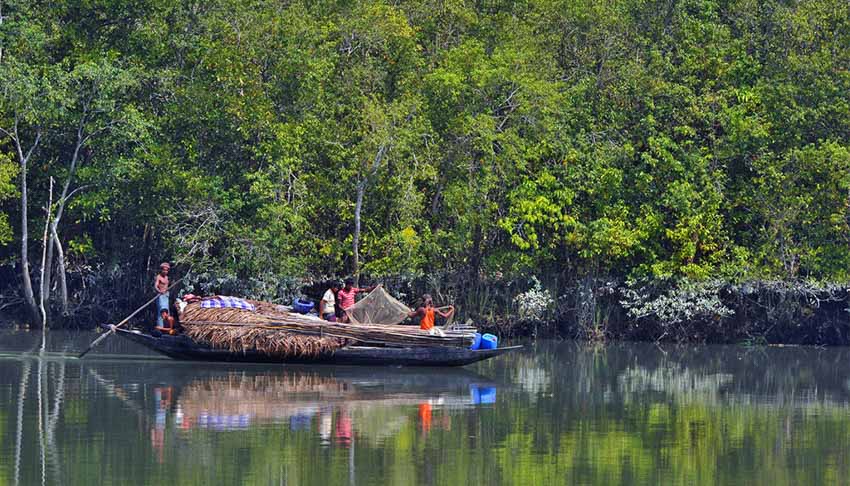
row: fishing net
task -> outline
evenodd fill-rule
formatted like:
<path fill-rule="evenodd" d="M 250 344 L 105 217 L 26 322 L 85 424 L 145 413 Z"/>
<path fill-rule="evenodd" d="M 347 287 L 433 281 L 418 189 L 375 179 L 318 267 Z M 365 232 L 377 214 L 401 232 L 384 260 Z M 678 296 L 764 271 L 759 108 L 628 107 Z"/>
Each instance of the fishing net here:
<path fill-rule="evenodd" d="M 411 309 L 390 295 L 380 284 L 364 298 L 346 310 L 351 322 L 357 324 L 383 324 L 390 325 L 399 324 L 407 318 Z M 453 321 L 454 312 L 446 320 L 445 326 L 450 327 Z M 451 306 L 437 308 L 442 312 L 447 312 Z"/>
<path fill-rule="evenodd" d="M 455 313 L 456 312 L 452 312 L 446 320 L 444 324 L 443 323 L 444 328 L 449 329 L 453 328 L 453 324 Z M 451 306 L 444 306 L 437 309 L 441 311 L 442 312 L 448 312 L 451 308 Z"/>
<path fill-rule="evenodd" d="M 388 325 L 399 324 L 405 319 L 411 310 L 407 306 L 390 295 L 383 287 L 379 285 L 365 297 L 345 311 L 348 315 L 352 323 L 359 324 L 384 324 Z"/>

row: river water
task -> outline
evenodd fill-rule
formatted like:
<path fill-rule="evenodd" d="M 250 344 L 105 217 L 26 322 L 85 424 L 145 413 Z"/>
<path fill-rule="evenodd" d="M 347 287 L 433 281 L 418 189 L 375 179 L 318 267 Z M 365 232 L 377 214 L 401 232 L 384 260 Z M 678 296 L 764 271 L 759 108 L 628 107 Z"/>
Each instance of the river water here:
<path fill-rule="evenodd" d="M 257 366 L 185 363 L 162 359 L 114 336 L 82 361 L 73 357 L 93 339 L 94 334 L 50 332 L 45 353 L 40 353 L 40 334 L 3 329 L 0 333 L 0 485 L 74 484 L 271 485 L 444 484 L 448 485 L 653 484 L 837 484 L 850 482 L 850 351 L 846 348 L 749 348 L 730 346 L 659 347 L 651 344 L 590 345 L 570 342 L 538 342 L 515 354 L 460 369 Z"/>

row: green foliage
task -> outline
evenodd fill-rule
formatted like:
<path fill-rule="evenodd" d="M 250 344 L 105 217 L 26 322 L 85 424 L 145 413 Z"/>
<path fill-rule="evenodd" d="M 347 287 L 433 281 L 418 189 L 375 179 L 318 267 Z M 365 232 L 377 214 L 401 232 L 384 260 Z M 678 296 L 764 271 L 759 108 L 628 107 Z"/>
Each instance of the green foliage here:
<path fill-rule="evenodd" d="M 0 203 L 17 195 L 16 180 L 18 173 L 18 167 L 11 155 L 6 153 L 0 152 Z M 12 229 L 9 222 L 8 214 L 0 212 L 0 247 L 7 244 L 13 240 Z"/>
<path fill-rule="evenodd" d="M 17 116 L 24 139 L 32 141 L 38 129 L 45 134 L 30 174 L 32 207 L 45 203 L 47 177 L 64 178 L 77 128 L 90 135 L 74 186 L 83 188 L 72 199 L 61 229 L 72 258 L 103 264 L 129 260 L 142 276 L 156 260 L 172 258 L 201 270 L 248 279 L 260 275 L 306 277 L 347 274 L 351 267 L 357 185 L 364 187 L 360 249 L 361 271 L 372 276 L 453 274 L 477 290 L 482 275 L 547 275 L 546 285 L 563 290 L 572 279 L 595 274 L 634 279 L 695 281 L 768 277 L 847 281 L 850 262 L 850 138 L 850 5 L 839 0 L 815 0 L 804 3 L 695 0 L 674 3 L 543 0 L 510 3 L 428 2 L 239 2 L 216 0 L 196 5 L 161 2 L 60 2 L 31 9 L 25 2 L 11 2 L 0 32 L 1 127 L 11 127 Z M 0 221 L 0 241 L 9 241 L 17 209 L 7 197 Z M 16 177 L 6 162 L 0 166 L 0 196 L 13 194 L 2 182 Z M 7 136 L 0 141 L 0 153 L 14 155 Z M 0 260 L 8 262 L 14 245 L 7 246 Z M 486 298 L 466 306 L 484 310 Z"/>

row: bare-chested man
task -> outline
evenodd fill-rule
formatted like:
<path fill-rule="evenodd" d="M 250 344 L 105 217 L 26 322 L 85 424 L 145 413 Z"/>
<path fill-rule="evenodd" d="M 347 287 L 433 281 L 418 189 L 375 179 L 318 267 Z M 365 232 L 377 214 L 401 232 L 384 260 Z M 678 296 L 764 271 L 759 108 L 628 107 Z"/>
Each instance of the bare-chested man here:
<path fill-rule="evenodd" d="M 170 313 L 169 296 L 168 292 L 169 284 L 169 279 L 168 275 L 170 270 L 170 264 L 166 262 L 160 263 L 160 271 L 157 275 L 154 283 L 155 291 L 159 294 L 157 300 L 157 327 L 163 327 L 162 309 Z"/>

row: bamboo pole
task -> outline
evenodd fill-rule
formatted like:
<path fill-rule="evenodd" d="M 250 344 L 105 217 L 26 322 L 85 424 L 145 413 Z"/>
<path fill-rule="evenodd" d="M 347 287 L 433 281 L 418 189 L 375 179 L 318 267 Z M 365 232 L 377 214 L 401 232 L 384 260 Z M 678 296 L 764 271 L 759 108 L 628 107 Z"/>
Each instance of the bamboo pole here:
<path fill-rule="evenodd" d="M 114 333 L 117 328 L 123 325 L 149 305 L 155 301 L 156 301 L 159 295 L 157 295 L 136 310 L 119 323 L 117 325 L 111 326 L 110 330 L 106 332 L 93 341 L 86 350 L 85 350 L 78 356 L 78 360 L 82 358 L 103 340 L 110 335 Z M 184 279 L 181 278 L 168 287 L 167 291 L 169 291 Z"/>

